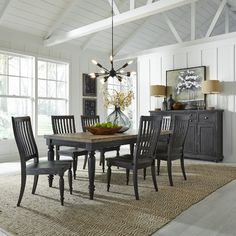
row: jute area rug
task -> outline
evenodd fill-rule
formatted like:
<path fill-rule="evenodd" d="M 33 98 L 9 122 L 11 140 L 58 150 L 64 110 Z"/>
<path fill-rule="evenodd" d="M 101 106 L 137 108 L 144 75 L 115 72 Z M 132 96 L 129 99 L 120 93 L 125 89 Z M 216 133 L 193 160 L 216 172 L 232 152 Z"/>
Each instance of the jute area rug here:
<path fill-rule="evenodd" d="M 150 235 L 172 220 L 178 215 L 192 205 L 198 202 L 225 184 L 236 178 L 236 168 L 222 165 L 213 164 L 209 165 L 205 164 L 186 165 L 187 181 L 183 180 L 182 174 L 179 166 L 173 166 L 173 174 L 174 186 L 170 188 L 165 167 L 161 167 L 161 175 L 157 177 L 158 183 L 159 191 L 155 192 L 153 187 L 150 172 L 144 182 L 141 170 L 139 174 L 139 191 L 141 200 L 135 201 L 131 177 L 131 182 L 129 186 L 125 185 L 125 170 L 113 168 L 110 193 L 106 192 L 106 174 L 101 173 L 101 169 L 98 165 L 96 173 L 95 182 L 96 188 L 94 200 L 89 200 L 88 191 L 87 170 L 78 170 L 78 178 L 73 183 L 73 195 L 69 195 L 68 188 L 67 178 L 65 178 L 65 205 L 61 206 L 59 200 L 58 177 L 54 177 L 54 188 L 49 188 L 47 182 L 47 176 L 40 176 L 36 195 L 31 195 L 31 188 L 33 183 L 33 177 L 29 176 L 27 180 L 26 190 L 23 199 L 21 207 L 16 207 L 19 192 L 20 174 L 14 175 L 0 176 L 0 227 L 14 235 L 20 235 L 24 236 L 31 235 L 43 235 L 47 236 L 56 235 L 122 235 Z"/>

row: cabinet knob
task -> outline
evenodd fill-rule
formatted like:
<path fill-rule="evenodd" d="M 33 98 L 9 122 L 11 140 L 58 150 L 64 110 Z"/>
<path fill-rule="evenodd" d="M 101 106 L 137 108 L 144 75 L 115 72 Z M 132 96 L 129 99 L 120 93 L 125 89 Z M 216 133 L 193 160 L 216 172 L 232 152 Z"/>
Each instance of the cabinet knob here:
<path fill-rule="evenodd" d="M 206 120 L 209 118 L 206 116 L 203 118 Z"/>

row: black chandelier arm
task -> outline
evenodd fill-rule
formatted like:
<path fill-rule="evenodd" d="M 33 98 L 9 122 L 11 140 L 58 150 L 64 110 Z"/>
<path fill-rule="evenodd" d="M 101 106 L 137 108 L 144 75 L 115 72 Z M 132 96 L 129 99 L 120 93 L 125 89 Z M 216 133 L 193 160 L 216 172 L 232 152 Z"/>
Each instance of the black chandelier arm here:
<path fill-rule="evenodd" d="M 108 82 L 107 81 L 109 77 L 110 76 L 104 76 L 104 82 Z"/>
<path fill-rule="evenodd" d="M 98 63 L 96 65 L 101 68 L 108 72 L 109 72 L 109 70 L 101 65 L 102 64 Z"/>
<path fill-rule="evenodd" d="M 127 67 L 129 64 L 127 63 L 126 62 L 123 66 L 116 70 L 116 72 Z"/>
<path fill-rule="evenodd" d="M 122 72 L 124 73 L 117 72 L 116 74 L 121 76 L 125 76 L 130 77 L 131 76 L 131 72 Z"/>

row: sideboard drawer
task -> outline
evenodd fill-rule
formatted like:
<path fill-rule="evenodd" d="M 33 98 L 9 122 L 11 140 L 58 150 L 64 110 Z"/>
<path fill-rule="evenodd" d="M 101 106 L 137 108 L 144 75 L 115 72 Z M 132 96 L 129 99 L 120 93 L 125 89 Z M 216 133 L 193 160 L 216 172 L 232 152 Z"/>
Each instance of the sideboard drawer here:
<path fill-rule="evenodd" d="M 200 113 L 199 116 L 199 122 L 215 122 L 216 120 L 216 115 L 213 111 L 213 113 L 207 112 L 208 113 L 202 112 L 204 113 Z"/>

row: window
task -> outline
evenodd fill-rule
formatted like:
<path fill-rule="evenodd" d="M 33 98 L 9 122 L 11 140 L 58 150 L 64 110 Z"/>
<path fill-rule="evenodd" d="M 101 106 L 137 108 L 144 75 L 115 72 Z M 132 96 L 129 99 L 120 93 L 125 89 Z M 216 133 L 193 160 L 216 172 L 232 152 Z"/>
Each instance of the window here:
<path fill-rule="evenodd" d="M 120 82 L 115 78 L 109 78 L 107 86 L 108 91 L 110 91 L 112 95 L 112 90 L 128 92 L 129 91 L 133 91 L 134 95 L 134 98 L 131 105 L 123 111 L 128 117 L 130 119 L 132 126 L 130 127 L 135 129 L 137 127 L 137 123 L 136 119 L 137 115 L 136 110 L 136 75 L 132 75 L 131 77 L 127 77 Z M 107 110 L 107 115 L 108 115 L 114 111 L 114 107 L 110 106 Z"/>
<path fill-rule="evenodd" d="M 68 114 L 68 83 L 69 79 L 68 74 L 69 68 L 69 64 L 67 63 L 58 62 L 35 58 L 31 56 L 16 54 L 5 52 L 0 52 L 0 139 L 8 139 L 13 138 L 13 134 L 11 122 L 11 116 L 23 116 L 27 115 L 32 117 L 32 123 L 35 124 L 35 129 L 37 135 L 43 135 L 52 132 L 50 116 L 56 114 Z M 37 63 L 37 70 L 35 70 L 35 60 Z"/>
<path fill-rule="evenodd" d="M 32 93 L 34 72 L 33 68 L 34 62 L 34 58 L 29 56 L 18 55 L 7 53 L 0 53 L 0 139 L 5 139 L 13 137 L 11 122 L 11 116 L 32 115 Z"/>
<path fill-rule="evenodd" d="M 67 114 L 68 106 L 68 64 L 48 61 L 44 60 L 38 60 L 38 120 L 38 135 L 43 135 L 52 132 L 51 125 L 51 115 L 56 115 Z"/>

